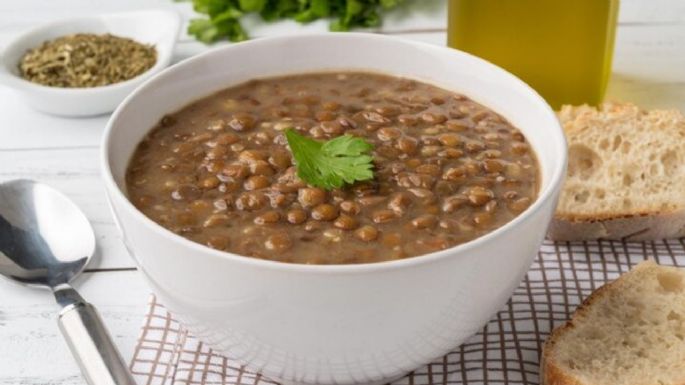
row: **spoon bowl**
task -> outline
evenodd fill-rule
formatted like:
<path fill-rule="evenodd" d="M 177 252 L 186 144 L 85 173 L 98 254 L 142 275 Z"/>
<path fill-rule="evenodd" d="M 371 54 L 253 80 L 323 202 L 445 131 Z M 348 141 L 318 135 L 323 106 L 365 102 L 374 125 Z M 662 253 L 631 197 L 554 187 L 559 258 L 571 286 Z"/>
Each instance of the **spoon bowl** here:
<path fill-rule="evenodd" d="M 56 190 L 48 186 L 27 180 L 15 180 L 0 185 L 0 273 L 15 281 L 33 286 L 54 288 L 69 281 L 82 272 L 94 253 L 95 249 L 95 239 L 93 231 L 87 219 L 73 202 Z"/>

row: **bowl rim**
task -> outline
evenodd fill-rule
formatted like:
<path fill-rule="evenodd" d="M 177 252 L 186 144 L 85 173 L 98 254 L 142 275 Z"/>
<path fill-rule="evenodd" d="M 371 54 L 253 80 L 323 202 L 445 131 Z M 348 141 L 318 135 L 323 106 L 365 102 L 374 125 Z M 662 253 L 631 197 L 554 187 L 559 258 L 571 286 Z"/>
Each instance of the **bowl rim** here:
<path fill-rule="evenodd" d="M 0 52 L 0 84 L 3 77 L 8 86 L 24 90 L 25 89 L 56 94 L 83 95 L 114 91 L 135 86 L 161 72 L 167 66 L 173 55 L 173 50 L 181 24 L 181 17 L 178 12 L 168 9 L 140 9 L 140 10 L 69 17 L 40 24 L 24 31 L 12 39 Z M 49 34 L 52 29 L 67 25 L 90 22 L 96 20 L 104 20 L 123 17 L 134 17 L 146 13 L 156 13 L 172 19 L 175 23 L 173 41 L 169 49 L 161 50 L 155 45 L 157 57 L 153 66 L 132 78 L 120 82 L 94 87 L 55 87 L 32 82 L 17 75 L 10 69 L 4 59 L 9 51 L 17 49 L 26 51 L 32 47 L 24 47 L 19 43 L 31 35 L 45 36 Z M 45 41 L 56 38 L 41 38 Z M 144 44 L 133 38 L 129 38 L 139 43 Z M 89 33 L 87 30 L 82 33 Z"/>
<path fill-rule="evenodd" d="M 456 253 L 463 254 L 497 239 L 510 232 L 519 224 L 529 220 L 535 213 L 539 212 L 550 199 L 554 199 L 555 192 L 560 188 L 566 173 L 567 161 L 567 145 L 563 131 L 555 113 L 546 101 L 531 87 L 513 74 L 485 60 L 465 52 L 450 48 L 396 37 L 364 32 L 324 33 L 266 37 L 233 44 L 212 49 L 179 62 L 148 79 L 125 98 L 110 117 L 106 126 L 101 144 L 100 162 L 108 202 L 114 214 L 114 199 L 121 201 L 124 207 L 144 226 L 175 243 L 179 243 L 193 251 L 209 257 L 223 259 L 253 267 L 286 272 L 296 272 L 326 275 L 370 273 L 380 271 L 388 271 L 432 263 L 452 256 Z M 159 77 L 166 76 L 181 67 L 189 66 L 219 52 L 231 50 L 238 46 L 268 44 L 285 44 L 294 39 L 375 39 L 381 41 L 394 41 L 418 48 L 443 51 L 442 54 L 470 57 L 482 65 L 504 72 L 514 82 L 515 86 L 524 89 L 541 107 L 553 125 L 549 129 L 555 131 L 555 152 L 559 158 L 558 164 L 552 171 L 548 183 L 541 190 L 531 206 L 507 223 L 470 241 L 443 250 L 404 259 L 369 263 L 320 265 L 283 262 L 256 258 L 211 248 L 178 235 L 158 224 L 146 216 L 132 204 L 114 179 L 109 162 L 110 143 L 114 134 L 113 125 L 134 97 Z M 124 232 L 115 214 L 116 225 Z M 132 254 L 132 249 L 127 247 Z"/>

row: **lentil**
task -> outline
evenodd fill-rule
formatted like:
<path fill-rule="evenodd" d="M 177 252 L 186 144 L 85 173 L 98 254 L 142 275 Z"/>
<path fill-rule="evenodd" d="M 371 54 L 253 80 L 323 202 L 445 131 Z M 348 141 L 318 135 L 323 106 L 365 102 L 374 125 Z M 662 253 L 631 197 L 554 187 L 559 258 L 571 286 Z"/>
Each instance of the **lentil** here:
<path fill-rule="evenodd" d="M 304 222 L 306 220 L 308 215 L 307 212 L 301 209 L 294 209 L 287 212 L 287 221 L 292 224 L 300 224 Z"/>
<path fill-rule="evenodd" d="M 378 236 L 378 230 L 374 227 L 369 225 L 365 225 L 357 230 L 355 234 L 359 239 L 365 242 L 369 242 L 375 240 Z"/>
<path fill-rule="evenodd" d="M 331 221 L 338 217 L 339 213 L 337 207 L 330 204 L 325 203 L 317 206 L 312 209 L 311 215 L 313 219 L 321 221 Z"/>
<path fill-rule="evenodd" d="M 350 216 L 344 214 L 340 216 L 334 221 L 334 226 L 341 229 L 346 230 L 351 230 L 357 227 L 358 225 L 358 221 L 354 218 Z"/>

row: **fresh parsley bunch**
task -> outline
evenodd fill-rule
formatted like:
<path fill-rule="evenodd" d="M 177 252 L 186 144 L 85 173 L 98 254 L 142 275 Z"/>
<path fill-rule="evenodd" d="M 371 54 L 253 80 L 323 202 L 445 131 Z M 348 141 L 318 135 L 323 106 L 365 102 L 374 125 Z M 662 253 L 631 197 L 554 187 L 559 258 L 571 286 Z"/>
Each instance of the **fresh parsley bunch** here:
<path fill-rule="evenodd" d="M 353 27 L 374 27 L 380 25 L 381 21 L 380 14 L 382 10 L 392 8 L 406 0 L 192 0 L 195 11 L 209 17 L 191 20 L 188 32 L 199 40 L 208 43 L 226 38 L 232 41 L 241 41 L 250 38 L 240 23 L 240 18 L 244 15 L 250 13 L 259 13 L 263 19 L 269 21 L 289 18 L 302 23 L 306 23 L 322 18 L 333 18 L 329 28 L 334 31 L 346 31 Z"/>

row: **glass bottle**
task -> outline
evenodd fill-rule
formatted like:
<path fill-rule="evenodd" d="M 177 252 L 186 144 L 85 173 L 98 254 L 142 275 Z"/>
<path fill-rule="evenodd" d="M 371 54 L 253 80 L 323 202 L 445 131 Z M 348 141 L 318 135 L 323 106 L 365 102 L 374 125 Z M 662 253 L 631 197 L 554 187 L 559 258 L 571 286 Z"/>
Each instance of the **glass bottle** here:
<path fill-rule="evenodd" d="M 553 108 L 557 109 L 563 104 L 586 104 L 596 105 L 602 101 L 610 75 L 619 0 L 449 0 L 448 45 L 473 54 L 499 65 L 523 79 L 541 94 Z"/>

